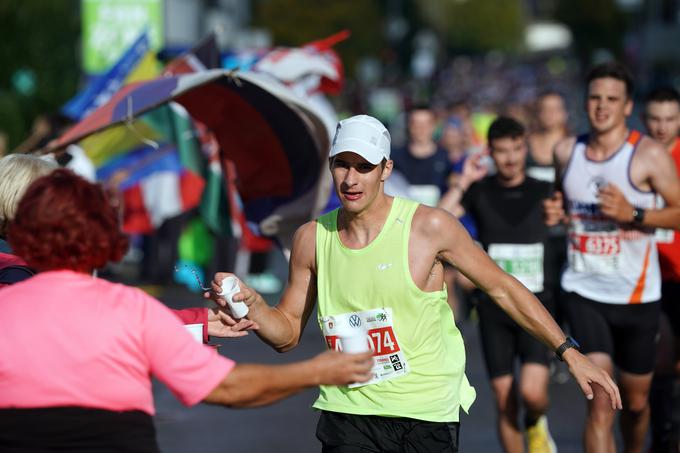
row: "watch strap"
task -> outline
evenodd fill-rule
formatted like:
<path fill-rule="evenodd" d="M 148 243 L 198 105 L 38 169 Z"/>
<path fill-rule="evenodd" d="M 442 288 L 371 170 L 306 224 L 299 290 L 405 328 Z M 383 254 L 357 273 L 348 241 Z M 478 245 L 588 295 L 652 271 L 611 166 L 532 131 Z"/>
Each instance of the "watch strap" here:
<path fill-rule="evenodd" d="M 645 210 L 642 208 L 638 207 L 634 207 L 633 210 L 633 222 L 637 224 L 642 224 L 644 220 L 645 214 Z"/>
<path fill-rule="evenodd" d="M 555 350 L 555 354 L 560 361 L 563 361 L 563 355 L 568 349 L 573 348 L 579 351 L 580 347 L 576 341 L 571 337 L 567 337 L 565 341 Z"/>

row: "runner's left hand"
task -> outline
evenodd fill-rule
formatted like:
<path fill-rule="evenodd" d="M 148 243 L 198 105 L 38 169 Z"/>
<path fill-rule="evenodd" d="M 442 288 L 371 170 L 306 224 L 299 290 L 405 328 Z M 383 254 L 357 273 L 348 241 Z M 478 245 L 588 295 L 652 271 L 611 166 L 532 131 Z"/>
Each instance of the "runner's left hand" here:
<path fill-rule="evenodd" d="M 633 219 L 633 207 L 627 200 L 624 195 L 618 187 L 612 183 L 608 183 L 607 185 L 600 189 L 598 196 L 600 201 L 600 209 L 603 214 L 619 222 L 624 223 L 631 222 Z"/>
<path fill-rule="evenodd" d="M 613 410 L 622 409 L 622 403 L 620 393 L 618 387 L 606 371 L 595 365 L 589 358 L 572 348 L 564 352 L 563 357 L 569 366 L 569 370 L 576 380 L 588 400 L 592 400 L 594 396 L 593 384 L 599 385 L 609 396 Z"/>

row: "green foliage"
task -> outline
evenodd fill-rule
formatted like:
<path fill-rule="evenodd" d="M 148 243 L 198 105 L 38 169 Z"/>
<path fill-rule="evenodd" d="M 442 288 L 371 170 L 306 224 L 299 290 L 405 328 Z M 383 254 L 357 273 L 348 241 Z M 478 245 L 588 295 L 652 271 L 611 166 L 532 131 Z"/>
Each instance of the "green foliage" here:
<path fill-rule="evenodd" d="M 76 92 L 79 75 L 77 58 L 78 50 L 77 44 L 80 31 L 79 4 L 78 0 L 42 0 L 36 1 L 14 0 L 0 0 L 0 30 L 2 30 L 3 42 L 0 48 L 0 93 L 0 130 L 10 134 L 10 149 L 19 144 L 30 130 L 33 119 L 39 114 L 55 111 Z M 26 94 L 18 93 L 12 82 L 14 75 L 23 68 L 34 74 L 36 84 L 33 91 Z"/>
<path fill-rule="evenodd" d="M 522 43 L 525 22 L 521 2 L 517 0 L 415 0 L 424 19 L 439 33 L 443 40 L 450 49 L 463 52 L 484 52 L 492 50 L 518 51 Z"/>
<path fill-rule="evenodd" d="M 375 0 L 260 0 L 255 2 L 253 24 L 271 31 L 274 45 L 281 46 L 298 46 L 308 42 L 327 37 L 344 29 L 350 30 L 352 36 L 346 41 L 335 46 L 335 50 L 340 54 L 348 74 L 352 74 L 356 61 L 365 56 L 376 56 L 384 46 L 384 27 L 381 8 L 379 2 Z"/>

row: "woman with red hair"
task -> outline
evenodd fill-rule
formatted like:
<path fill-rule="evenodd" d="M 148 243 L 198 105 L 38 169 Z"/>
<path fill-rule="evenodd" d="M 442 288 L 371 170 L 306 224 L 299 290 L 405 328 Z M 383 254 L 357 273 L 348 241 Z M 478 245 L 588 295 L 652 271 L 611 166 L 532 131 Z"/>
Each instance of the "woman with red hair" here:
<path fill-rule="evenodd" d="M 185 405 L 193 405 L 202 401 L 236 407 L 247 407 L 271 403 L 305 388 L 320 384 L 341 385 L 369 379 L 371 363 L 370 353 L 352 355 L 328 351 L 306 361 L 281 366 L 237 365 L 210 348 L 195 342 L 170 310 L 140 290 L 93 277 L 92 271 L 122 257 L 127 247 L 127 238 L 120 232 L 118 217 L 101 188 L 66 170 L 57 170 L 33 182 L 21 200 L 8 234 L 10 245 L 31 266 L 40 271 L 36 276 L 0 290 L 0 328 L 4 341 L 0 342 L 0 449 L 39 449 L 141 451 L 158 451 L 151 417 L 154 411 L 151 383 L 152 374 L 166 384 Z"/>

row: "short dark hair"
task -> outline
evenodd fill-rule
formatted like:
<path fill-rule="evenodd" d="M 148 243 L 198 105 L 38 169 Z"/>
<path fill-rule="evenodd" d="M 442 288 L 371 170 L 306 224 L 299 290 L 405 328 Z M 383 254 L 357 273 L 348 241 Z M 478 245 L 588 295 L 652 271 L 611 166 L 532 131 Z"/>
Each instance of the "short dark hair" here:
<path fill-rule="evenodd" d="M 426 111 L 434 115 L 434 113 L 430 105 L 429 105 L 425 103 L 413 103 L 415 104 L 411 105 L 407 112 L 410 117 L 414 112 L 419 111 Z"/>
<path fill-rule="evenodd" d="M 520 122 L 513 118 L 505 116 L 500 116 L 493 121 L 490 126 L 487 135 L 487 141 L 490 145 L 493 140 L 505 138 L 513 138 L 523 137 L 525 134 L 525 127 Z"/>
<path fill-rule="evenodd" d="M 631 100 L 634 92 L 634 83 L 632 75 L 626 66 L 616 61 L 611 61 L 599 64 L 591 68 L 586 78 L 587 85 L 589 84 L 594 80 L 604 78 L 613 78 L 621 81 L 625 83 L 627 97 Z"/>
<path fill-rule="evenodd" d="M 675 89 L 669 86 L 667 87 L 660 87 L 655 89 L 648 93 L 645 99 L 645 104 L 652 102 L 675 102 L 680 104 L 680 93 Z"/>
<path fill-rule="evenodd" d="M 58 169 L 38 179 L 29 187 L 19 203 L 14 220 L 9 224 L 8 237 L 11 248 L 32 267 L 40 271 L 55 270 L 71 270 L 88 273 L 95 269 L 103 267 L 109 261 L 119 261 L 127 251 L 128 239 L 120 230 L 118 214 L 101 187 L 88 181 L 66 169 Z"/>

